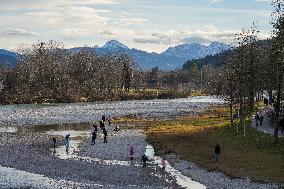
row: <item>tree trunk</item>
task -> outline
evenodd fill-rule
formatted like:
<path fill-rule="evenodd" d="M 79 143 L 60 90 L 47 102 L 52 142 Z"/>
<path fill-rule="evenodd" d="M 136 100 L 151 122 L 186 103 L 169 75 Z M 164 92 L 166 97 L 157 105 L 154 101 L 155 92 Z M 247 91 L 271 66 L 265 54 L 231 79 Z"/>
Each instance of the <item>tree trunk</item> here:
<path fill-rule="evenodd" d="M 254 107 L 254 91 L 252 88 L 249 95 L 249 110 L 252 111 L 253 111 Z"/>
<path fill-rule="evenodd" d="M 244 126 L 244 111 L 243 106 L 244 108 L 243 104 L 244 102 L 243 101 L 243 97 L 240 97 L 240 126 Z"/>
<path fill-rule="evenodd" d="M 231 98 L 230 103 L 230 128 L 232 128 L 233 124 L 233 102 Z"/>
<path fill-rule="evenodd" d="M 232 82 L 230 79 L 230 128 L 232 128 L 233 124 L 233 93 Z"/>

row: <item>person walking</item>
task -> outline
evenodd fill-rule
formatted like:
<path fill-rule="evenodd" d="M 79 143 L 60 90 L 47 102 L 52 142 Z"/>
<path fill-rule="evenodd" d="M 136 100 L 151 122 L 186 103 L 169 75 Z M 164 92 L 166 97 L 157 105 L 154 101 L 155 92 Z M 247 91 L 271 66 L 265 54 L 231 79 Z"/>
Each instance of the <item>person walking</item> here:
<path fill-rule="evenodd" d="M 102 117 L 102 121 L 105 123 L 106 122 L 106 118 L 104 114 Z"/>
<path fill-rule="evenodd" d="M 134 158 L 134 147 L 132 145 L 130 148 L 129 154 L 130 152 L 130 156 L 131 162 Z"/>
<path fill-rule="evenodd" d="M 56 146 L 56 138 L 54 137 L 52 138 L 53 144 L 54 149 Z"/>
<path fill-rule="evenodd" d="M 104 139 L 103 143 L 107 143 L 108 142 L 107 139 L 107 131 L 104 127 L 103 129 Z"/>
<path fill-rule="evenodd" d="M 261 114 L 259 117 L 260 125 L 261 126 L 262 126 L 264 118 Z"/>
<path fill-rule="evenodd" d="M 102 132 L 105 127 L 105 123 L 102 119 L 99 124 L 100 124 L 100 130 L 101 128 Z"/>
<path fill-rule="evenodd" d="M 144 153 L 141 159 L 142 164 L 143 162 L 143 167 L 144 169 L 147 165 L 148 158 Z"/>
<path fill-rule="evenodd" d="M 282 135 L 284 132 L 284 118 L 282 118 L 279 123 L 280 128 L 281 132 Z"/>
<path fill-rule="evenodd" d="M 92 140 L 91 145 L 94 145 L 95 143 L 95 141 L 97 137 L 97 131 L 95 128 L 92 133 Z"/>
<path fill-rule="evenodd" d="M 258 126 L 259 116 L 257 112 L 255 116 L 256 122 L 256 129 Z"/>
<path fill-rule="evenodd" d="M 64 144 L 66 148 L 66 152 L 68 155 L 69 151 L 69 142 L 70 134 L 67 134 L 64 139 Z"/>
<path fill-rule="evenodd" d="M 221 148 L 219 144 L 217 143 L 215 147 L 215 160 L 216 162 L 220 162 Z"/>
<path fill-rule="evenodd" d="M 161 161 L 162 169 L 165 170 L 166 166 L 166 161 L 164 157 L 163 157 Z"/>

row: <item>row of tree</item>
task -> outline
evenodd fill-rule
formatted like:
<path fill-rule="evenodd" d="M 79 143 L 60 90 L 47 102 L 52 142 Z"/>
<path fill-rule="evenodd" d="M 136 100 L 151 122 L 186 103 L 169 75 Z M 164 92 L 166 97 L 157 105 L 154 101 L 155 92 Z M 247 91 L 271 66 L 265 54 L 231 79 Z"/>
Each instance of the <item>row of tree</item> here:
<path fill-rule="evenodd" d="M 224 58 L 224 64 L 213 71 L 211 76 L 216 79 L 210 81 L 210 87 L 209 91 L 215 94 L 221 95 L 230 102 L 231 122 L 231 126 L 233 123 L 233 107 L 236 106 L 239 111 L 240 121 L 240 125 L 243 126 L 245 136 L 245 119 L 253 110 L 256 101 L 260 100 L 263 93 L 266 92 L 271 100 L 274 94 L 276 98 L 275 108 L 276 116 L 280 117 L 280 104 L 282 96 L 284 48 L 284 13 L 283 8 L 284 4 L 284 0 L 274 0 L 273 3 L 275 10 L 273 13 L 273 22 L 272 22 L 274 29 L 272 39 L 260 41 L 258 37 L 258 33 L 255 24 L 249 29 L 236 34 L 235 38 L 236 46 L 230 54 Z"/>
<path fill-rule="evenodd" d="M 75 50 L 65 49 L 63 44 L 55 41 L 40 42 L 31 46 L 30 48 L 24 48 L 19 50 L 20 55 L 17 63 L 15 67 L 11 69 L 0 67 L 0 103 L 23 103 L 46 102 L 73 102 L 84 101 L 109 100 L 119 100 L 123 99 L 134 90 L 138 91 L 152 89 L 167 91 L 172 91 L 171 97 L 175 97 L 177 91 L 188 92 L 190 88 L 195 90 L 200 88 L 200 71 L 196 66 L 190 70 L 179 70 L 167 72 L 161 71 L 157 68 L 147 71 L 143 71 L 136 68 L 134 62 L 128 55 L 119 53 L 111 54 L 99 54 L 92 48 L 78 48 Z M 205 66 L 203 75 L 208 70 Z M 204 84 L 207 78 L 203 76 Z"/>
<path fill-rule="evenodd" d="M 117 93 L 117 91 L 126 91 L 130 89 L 130 85 L 134 72 L 133 62 L 130 57 L 121 54 L 105 55 L 100 56 L 94 52 L 84 48 L 77 52 L 73 52 L 69 50 L 64 49 L 63 44 L 57 42 L 51 41 L 47 43 L 42 42 L 34 45 L 30 48 L 21 49 L 19 59 L 16 67 L 10 70 L 2 70 L 2 80 L 1 101 L 8 103 L 25 103 L 49 100 L 57 102 L 68 102 L 86 100 L 94 100 L 105 99 Z"/>

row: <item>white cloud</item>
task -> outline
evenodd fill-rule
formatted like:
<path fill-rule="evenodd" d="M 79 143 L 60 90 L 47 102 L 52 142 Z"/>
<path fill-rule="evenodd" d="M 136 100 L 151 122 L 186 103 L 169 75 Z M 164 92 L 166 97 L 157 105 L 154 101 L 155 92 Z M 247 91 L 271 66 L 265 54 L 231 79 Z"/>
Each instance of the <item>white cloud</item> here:
<path fill-rule="evenodd" d="M 264 2 L 271 3 L 273 1 L 271 0 L 253 0 L 256 2 Z"/>
<path fill-rule="evenodd" d="M 63 29 L 61 32 L 62 34 L 68 37 L 82 36 L 90 34 L 87 30 L 80 28 L 75 28 L 71 29 L 69 28 L 67 29 Z"/>
<path fill-rule="evenodd" d="M 107 20 L 107 18 L 103 16 L 100 16 L 100 13 L 105 12 L 110 12 L 107 10 L 97 10 L 93 8 L 85 6 L 69 6 L 65 7 L 58 7 L 58 8 L 35 11 L 25 13 L 25 15 L 29 17 L 27 19 L 33 20 L 34 19 L 39 19 L 46 23 L 47 24 L 63 26 L 66 25 L 90 24 L 94 23 L 99 24 L 105 24 Z"/>
<path fill-rule="evenodd" d="M 197 42 L 202 43 L 209 43 L 214 41 L 230 43 L 233 39 L 236 32 L 238 31 L 222 31 L 214 26 L 210 25 L 206 25 L 196 29 L 186 30 L 181 30 L 155 31 L 147 31 L 143 34 L 136 34 L 136 37 L 134 37 L 134 42 L 138 43 L 155 44 L 161 44 L 169 46 L 175 45 L 183 43 Z"/>
<path fill-rule="evenodd" d="M 174 2 L 167 4 L 156 1 L 149 1 L 103 0 L 28 0 L 30 1 L 17 0 L 1 1 L 0 4 L 1 19 L 0 28 L 15 28 L 13 29 L 0 31 L 1 36 L 7 36 L 0 40 L 0 45 L 15 46 L 24 42 L 30 44 L 40 40 L 56 40 L 63 41 L 66 46 L 95 45 L 100 45 L 106 41 L 112 39 L 117 39 L 129 46 L 150 51 L 161 51 L 170 46 L 188 42 L 199 42 L 206 43 L 212 41 L 231 42 L 236 31 L 230 31 L 225 28 L 241 29 L 246 24 L 246 19 L 236 19 L 241 15 L 246 15 L 247 21 L 252 18 L 260 18 L 264 23 L 266 17 L 270 17 L 270 12 L 256 9 L 250 10 L 229 8 L 225 9 L 216 7 L 209 4 L 220 2 L 223 0 L 202 0 L 202 4 L 209 5 L 198 12 L 199 9 L 189 9 L 185 6 L 181 6 Z M 213 15 L 213 12 L 217 16 L 214 20 L 208 15 Z M 22 37 L 11 39 L 13 35 Z M 225 15 L 223 20 L 220 15 Z M 263 0 L 254 0 L 257 1 L 265 1 Z M 208 23 L 212 25 L 204 25 Z"/>
<path fill-rule="evenodd" d="M 1 32 L 0 31 L 0 35 L 10 37 L 25 36 L 39 36 L 39 34 L 35 32 L 26 30 L 25 29 L 17 28 L 9 28 L 5 30 Z"/>
<path fill-rule="evenodd" d="M 101 4 L 108 5 L 112 5 L 117 4 L 120 2 L 113 0 L 47 0 L 31 0 L 27 1 L 19 0 L 11 0 L 7 1 L 1 1 L 1 5 L 0 10 L 15 10 L 26 9 L 30 10 L 33 9 L 37 10 L 42 9 L 50 9 L 58 7 L 74 6 L 95 5 Z"/>
<path fill-rule="evenodd" d="M 225 0 L 209 0 L 209 3 L 212 4 L 220 2 L 223 2 Z"/>

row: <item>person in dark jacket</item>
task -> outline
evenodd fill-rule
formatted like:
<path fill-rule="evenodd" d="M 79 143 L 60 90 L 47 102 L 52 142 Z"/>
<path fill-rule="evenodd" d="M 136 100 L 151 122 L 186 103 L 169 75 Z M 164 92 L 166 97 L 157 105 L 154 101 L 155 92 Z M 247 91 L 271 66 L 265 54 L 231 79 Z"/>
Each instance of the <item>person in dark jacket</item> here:
<path fill-rule="evenodd" d="M 56 146 L 56 138 L 54 137 L 52 138 L 53 144 L 54 149 Z"/>
<path fill-rule="evenodd" d="M 91 144 L 94 145 L 95 143 L 95 141 L 97 137 L 97 131 L 95 129 L 92 133 L 92 140 Z"/>
<path fill-rule="evenodd" d="M 104 114 L 102 117 L 102 121 L 105 122 L 106 120 L 106 118 Z"/>
<path fill-rule="evenodd" d="M 259 117 L 260 125 L 262 126 L 264 118 L 262 115 L 260 116 Z"/>
<path fill-rule="evenodd" d="M 215 160 L 216 162 L 220 162 L 220 158 L 221 150 L 220 145 L 217 143 L 215 147 Z"/>
<path fill-rule="evenodd" d="M 255 116 L 256 122 L 256 129 L 258 126 L 258 122 L 260 117 L 259 116 L 257 112 Z"/>
<path fill-rule="evenodd" d="M 141 162 L 143 162 L 143 166 L 145 169 L 148 159 L 148 157 L 144 154 L 141 159 Z"/>
<path fill-rule="evenodd" d="M 100 124 L 100 130 L 101 128 L 102 132 L 105 127 L 105 123 L 102 119 L 99 124 Z"/>
<path fill-rule="evenodd" d="M 134 147 L 132 145 L 130 148 L 129 154 L 130 152 L 130 156 L 131 162 L 134 158 Z"/>
<path fill-rule="evenodd" d="M 104 127 L 103 129 L 104 139 L 103 143 L 107 143 L 108 142 L 107 139 L 107 131 Z"/>
<path fill-rule="evenodd" d="M 284 132 L 284 118 L 282 118 L 279 123 L 280 128 L 281 132 L 282 135 Z"/>

